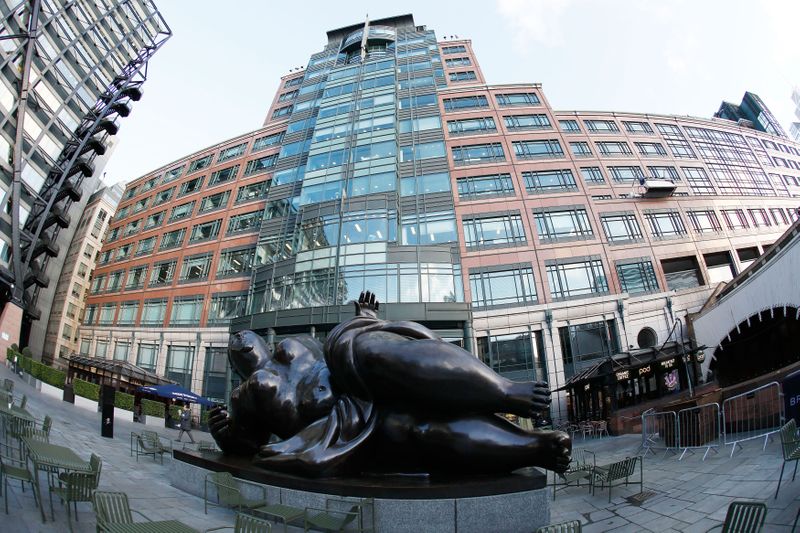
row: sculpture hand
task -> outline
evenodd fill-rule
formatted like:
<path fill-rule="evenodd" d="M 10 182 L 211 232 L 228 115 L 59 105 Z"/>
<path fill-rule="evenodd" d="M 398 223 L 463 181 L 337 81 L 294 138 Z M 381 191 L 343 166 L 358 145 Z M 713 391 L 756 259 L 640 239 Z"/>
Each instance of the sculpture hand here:
<path fill-rule="evenodd" d="M 226 445 L 230 445 L 232 436 L 231 427 L 231 419 L 225 406 L 215 406 L 209 410 L 208 423 L 209 429 L 212 436 L 223 451 L 225 451 Z"/>
<path fill-rule="evenodd" d="M 375 294 L 368 291 L 366 291 L 361 293 L 357 302 L 354 301 L 356 315 L 363 316 L 376 317 L 379 306 L 379 301 L 376 299 Z"/>

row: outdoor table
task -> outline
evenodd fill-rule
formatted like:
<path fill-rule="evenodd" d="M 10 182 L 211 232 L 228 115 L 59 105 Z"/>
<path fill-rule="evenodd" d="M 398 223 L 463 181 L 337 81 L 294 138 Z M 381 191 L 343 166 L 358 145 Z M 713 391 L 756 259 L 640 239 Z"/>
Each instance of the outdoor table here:
<path fill-rule="evenodd" d="M 27 450 L 28 457 L 33 464 L 34 489 L 37 495 L 43 522 L 46 521 L 39 480 L 39 470 L 50 473 L 62 471 L 92 472 L 90 462 L 82 459 L 71 449 L 28 437 L 22 437 L 21 440 Z"/>
<path fill-rule="evenodd" d="M 110 524 L 106 525 L 103 530 L 108 533 L 199 533 L 199 531 L 186 525 L 179 521 L 175 520 L 162 521 Z"/>
<path fill-rule="evenodd" d="M 24 427 L 32 427 L 35 423 L 35 419 L 26 409 L 12 404 L 10 406 L 5 402 L 0 402 L 0 415 L 2 415 L 3 421 L 3 431 L 4 435 L 7 435 L 9 424 L 14 428 L 16 434 L 21 435 Z"/>

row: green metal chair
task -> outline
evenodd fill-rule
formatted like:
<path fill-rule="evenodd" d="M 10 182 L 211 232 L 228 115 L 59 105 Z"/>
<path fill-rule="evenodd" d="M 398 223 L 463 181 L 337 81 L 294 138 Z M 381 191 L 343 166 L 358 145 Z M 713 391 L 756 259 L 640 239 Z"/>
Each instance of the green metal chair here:
<path fill-rule="evenodd" d="M 268 521 L 249 515 L 241 513 L 237 513 L 234 526 L 226 526 L 204 530 L 207 533 L 224 529 L 233 529 L 235 533 L 271 533 L 272 526 Z"/>
<path fill-rule="evenodd" d="M 783 456 L 783 462 L 775 495 L 776 500 L 780 489 L 785 466 L 789 462 L 794 461 L 794 470 L 792 478 L 792 483 L 795 479 L 798 462 L 800 459 L 800 437 L 798 437 L 796 424 L 794 418 L 790 418 L 788 422 L 781 428 L 780 433 L 781 444 Z"/>
<path fill-rule="evenodd" d="M 27 437 L 31 437 L 38 440 L 49 442 L 49 434 L 52 427 L 52 419 L 48 414 L 44 419 L 40 428 L 31 427 L 24 430 Z"/>
<path fill-rule="evenodd" d="M 22 460 L 16 459 L 0 452 L 0 495 L 4 495 L 5 503 L 5 511 L 8 515 L 8 502 L 9 496 L 8 479 L 19 480 L 24 493 L 24 483 L 30 483 L 34 495 L 34 499 L 38 506 L 38 502 L 36 492 L 33 488 L 34 479 L 27 467 L 27 462 Z M 4 449 L 13 450 L 8 445 L 0 444 Z"/>
<path fill-rule="evenodd" d="M 3 384 L 3 390 L 4 390 L 9 393 L 13 393 L 14 385 L 14 381 L 8 378 L 5 378 Z"/>
<path fill-rule="evenodd" d="M 23 395 L 19 405 L 20 409 L 25 409 L 27 404 L 27 396 L 25 395 Z"/>
<path fill-rule="evenodd" d="M 54 493 L 66 504 L 69 528 L 72 532 L 72 527 L 70 505 L 72 503 L 75 510 L 75 520 L 78 521 L 77 502 L 92 502 L 92 496 L 97 484 L 97 477 L 94 473 L 78 472 L 70 472 L 65 475 L 64 481 L 65 485 L 61 487 L 61 478 L 58 486 L 50 486 L 50 497 L 51 517 L 54 521 L 54 513 L 52 501 L 52 497 Z"/>
<path fill-rule="evenodd" d="M 545 526 L 538 528 L 535 533 L 581 533 L 582 529 L 580 520 L 574 520 Z"/>
<path fill-rule="evenodd" d="M 709 531 L 721 527 L 723 533 L 758 533 L 762 531 L 764 525 L 767 512 L 767 507 L 765 503 L 760 502 L 734 501 L 729 505 L 724 523 L 713 527 Z"/>
<path fill-rule="evenodd" d="M 628 457 L 620 461 L 607 465 L 594 467 L 592 477 L 592 494 L 594 494 L 595 488 L 608 488 L 609 494 L 609 504 L 611 500 L 612 487 L 620 485 L 640 484 L 640 491 L 643 490 L 643 465 L 641 456 L 636 457 Z M 630 481 L 630 477 L 634 474 L 637 462 L 639 463 L 640 479 L 637 481 Z"/>
<path fill-rule="evenodd" d="M 126 493 L 120 492 L 112 492 L 96 491 L 92 498 L 92 503 L 96 518 L 98 532 L 106 531 L 109 525 L 116 524 L 130 524 L 134 523 L 132 513 L 136 513 L 148 521 L 153 521 L 142 513 L 138 511 L 130 509 L 128 497 Z"/>
<path fill-rule="evenodd" d="M 329 497 L 326 501 L 326 509 L 322 509 L 310 507 L 306 507 L 305 511 L 304 526 L 304 531 L 315 530 L 322 531 L 335 532 L 344 531 L 347 527 L 347 531 L 354 530 L 350 525 L 357 521 L 355 530 L 360 531 L 365 531 L 363 520 L 363 511 L 365 507 L 373 505 L 373 500 L 369 498 L 354 502 L 351 500 L 342 500 Z M 342 506 L 338 509 L 331 508 L 331 504 Z"/>
<path fill-rule="evenodd" d="M 139 455 L 152 455 L 155 461 L 156 455 L 158 455 L 162 464 L 163 464 L 163 453 L 171 453 L 172 450 L 171 445 L 164 445 L 160 437 L 156 432 L 146 430 L 136 436 L 136 440 L 137 444 L 136 449 L 136 455 L 137 463 Z"/>
<path fill-rule="evenodd" d="M 553 499 L 555 500 L 557 491 L 572 486 L 580 486 L 582 481 L 586 481 L 587 488 L 591 490 L 591 480 L 594 469 L 596 466 L 596 457 L 594 453 L 588 450 L 579 449 L 581 450 L 573 450 L 570 464 L 567 471 L 562 474 L 554 474 L 553 485 Z M 559 478 L 563 481 L 558 483 Z"/>
<path fill-rule="evenodd" d="M 253 509 L 266 506 L 268 503 L 266 497 L 266 488 L 257 484 L 235 479 L 230 472 L 213 472 L 206 475 L 204 486 L 204 508 L 206 515 L 209 502 L 209 486 L 216 488 L 217 500 L 216 505 L 225 506 L 235 508 L 240 512 L 244 509 Z M 240 488 L 243 484 L 258 487 L 262 492 L 262 499 L 250 499 L 243 496 Z"/>

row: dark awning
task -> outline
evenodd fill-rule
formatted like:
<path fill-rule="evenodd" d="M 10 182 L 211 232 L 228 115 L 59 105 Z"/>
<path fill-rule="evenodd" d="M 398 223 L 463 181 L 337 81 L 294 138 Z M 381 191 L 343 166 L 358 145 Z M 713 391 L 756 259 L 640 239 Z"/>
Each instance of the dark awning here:
<path fill-rule="evenodd" d="M 105 375 L 115 375 L 127 382 L 136 381 L 143 384 L 150 384 L 159 385 L 176 383 L 123 360 L 111 360 L 80 355 L 73 355 L 68 358 L 69 366 L 77 369 L 91 372 L 90 367 L 103 370 Z"/>

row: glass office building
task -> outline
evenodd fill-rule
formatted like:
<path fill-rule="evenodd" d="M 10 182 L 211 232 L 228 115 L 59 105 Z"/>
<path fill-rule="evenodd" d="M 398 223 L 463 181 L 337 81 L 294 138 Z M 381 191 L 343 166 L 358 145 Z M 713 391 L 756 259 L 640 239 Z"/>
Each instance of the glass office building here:
<path fill-rule="evenodd" d="M 225 349 L 229 330 L 254 329 L 273 342 L 287 335 L 310 333 L 322 340 L 336 323 L 353 315 L 351 302 L 363 289 L 377 293 L 385 319 L 419 321 L 468 350 L 510 379 L 546 379 L 554 390 L 575 374 L 620 350 L 666 341 L 676 318 L 699 309 L 715 286 L 750 264 L 797 216 L 800 144 L 728 120 L 631 113 L 552 110 L 539 83 L 487 84 L 469 40 L 441 40 L 406 14 L 329 31 L 325 48 L 310 57 L 304 70 L 284 76 L 261 129 L 198 151 L 129 183 L 102 252 L 80 336 L 81 353 L 108 356 L 114 343 L 130 344 L 129 360 L 165 375 L 178 376 L 198 392 L 219 398 L 225 382 Z M 565 417 L 563 396 L 554 405 L 554 417 Z"/>

